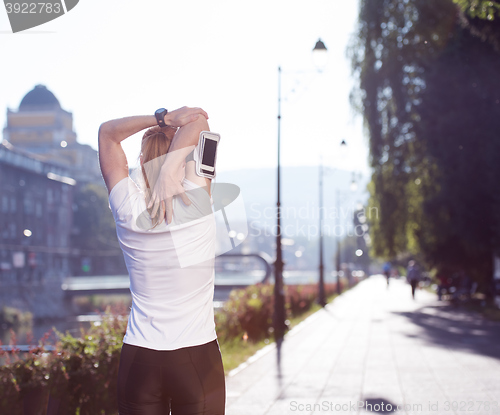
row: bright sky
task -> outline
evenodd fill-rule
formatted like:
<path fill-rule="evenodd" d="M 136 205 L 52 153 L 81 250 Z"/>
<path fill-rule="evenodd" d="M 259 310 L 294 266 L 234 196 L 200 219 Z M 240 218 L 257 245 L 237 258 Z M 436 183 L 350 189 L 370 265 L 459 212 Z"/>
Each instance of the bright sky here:
<path fill-rule="evenodd" d="M 277 67 L 282 66 L 282 165 L 317 165 L 321 154 L 325 165 L 368 173 L 367 139 L 363 137 L 361 116 L 355 116 L 349 104 L 349 94 L 352 84 L 350 65 L 345 53 L 347 42 L 355 29 L 358 1 L 323 0 L 301 1 L 292 0 L 254 1 L 250 2 L 213 0 L 156 1 L 152 0 L 82 0 L 72 11 L 58 19 L 24 32 L 12 34 L 5 9 L 0 6 L 0 48 L 2 55 L 0 86 L 0 121 L 4 126 L 7 107 L 16 110 L 23 96 L 37 84 L 45 84 L 58 98 L 63 108 L 73 113 L 78 140 L 97 149 L 97 133 L 100 123 L 109 119 L 132 115 L 152 114 L 158 107 L 200 106 L 208 112 L 211 130 L 221 134 L 218 170 L 271 167 L 276 166 L 278 75 Z M 319 37 L 328 49 L 328 64 L 322 73 L 316 73 L 311 51 Z M 130 165 L 136 165 L 140 136 L 126 140 L 124 146 Z M 338 152 L 342 138 L 348 143 L 349 152 L 341 157 Z"/>

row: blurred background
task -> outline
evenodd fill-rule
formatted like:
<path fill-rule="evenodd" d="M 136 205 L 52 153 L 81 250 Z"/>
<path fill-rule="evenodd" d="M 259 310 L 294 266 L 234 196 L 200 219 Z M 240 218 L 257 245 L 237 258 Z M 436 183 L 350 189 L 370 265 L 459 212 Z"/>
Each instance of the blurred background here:
<path fill-rule="evenodd" d="M 276 258 L 277 159 L 281 166 L 282 242 L 285 284 L 316 284 L 323 270 L 325 283 L 383 273 L 396 277 L 405 276 L 410 259 L 416 262 L 423 287 L 451 300 L 472 301 L 480 308 L 494 310 L 500 275 L 500 196 L 496 189 L 500 176 L 500 4 L 496 1 L 468 0 L 401 0 L 232 2 L 228 1 L 140 2 L 111 0 L 104 2 L 85 0 L 63 17 L 24 32 L 12 35 L 6 13 L 0 12 L 0 48 L 2 52 L 0 110 L 3 135 L 0 147 L 0 339 L 8 344 L 13 327 L 21 344 L 31 329 L 37 339 L 50 327 L 75 329 L 79 323 L 97 320 L 96 311 L 117 298 L 129 303 L 127 274 L 97 160 L 97 130 L 103 121 L 124 116 L 150 114 L 160 107 L 200 106 L 208 112 L 211 129 L 221 134 L 216 181 L 238 184 L 245 204 L 248 235 L 233 234 L 242 241 L 232 252 L 239 260 L 219 258 L 216 273 L 216 306 L 221 306 L 232 288 L 252 285 L 265 279 Z M 137 168 L 140 133 L 123 143 L 131 171 Z M 280 151 L 276 146 L 280 113 Z"/>

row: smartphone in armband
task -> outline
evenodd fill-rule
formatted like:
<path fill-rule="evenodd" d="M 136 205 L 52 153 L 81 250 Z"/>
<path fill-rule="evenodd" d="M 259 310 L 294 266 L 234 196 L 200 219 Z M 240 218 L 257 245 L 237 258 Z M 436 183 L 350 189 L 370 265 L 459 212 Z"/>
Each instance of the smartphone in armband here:
<path fill-rule="evenodd" d="M 197 175 L 211 179 L 215 178 L 216 173 L 215 169 L 216 165 L 217 148 L 220 140 L 220 136 L 219 134 L 207 131 L 201 131 L 198 146 L 198 153 L 195 159 L 196 163 L 196 171 Z"/>

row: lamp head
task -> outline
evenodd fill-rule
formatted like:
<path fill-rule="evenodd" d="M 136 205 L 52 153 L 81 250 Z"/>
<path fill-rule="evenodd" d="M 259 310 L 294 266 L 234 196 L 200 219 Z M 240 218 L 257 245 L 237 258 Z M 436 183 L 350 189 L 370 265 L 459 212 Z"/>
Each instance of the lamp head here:
<path fill-rule="evenodd" d="M 341 159 L 345 159 L 348 155 L 348 147 L 346 141 L 343 139 L 340 144 L 339 155 Z"/>
<path fill-rule="evenodd" d="M 314 48 L 313 49 L 313 58 L 314 64 L 316 68 L 319 72 L 323 71 L 326 65 L 328 56 L 327 55 L 327 49 L 324 43 L 321 39 L 318 39 Z"/>
<path fill-rule="evenodd" d="M 318 51 L 327 51 L 327 49 L 324 43 L 321 39 L 318 39 L 314 48 L 313 47 L 313 52 Z"/>

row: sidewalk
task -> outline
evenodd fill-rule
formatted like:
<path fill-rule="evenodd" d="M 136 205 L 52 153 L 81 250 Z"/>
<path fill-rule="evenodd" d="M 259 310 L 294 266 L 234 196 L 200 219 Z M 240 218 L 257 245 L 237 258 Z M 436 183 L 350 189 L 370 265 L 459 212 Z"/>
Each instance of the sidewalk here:
<path fill-rule="evenodd" d="M 459 311 L 437 300 L 436 295 L 417 289 L 416 300 L 411 299 L 411 287 L 401 280 L 392 280 L 388 290 L 384 276 L 374 276 L 362 282 L 310 317 L 287 335 L 281 349 L 281 366 L 277 366 L 277 348 L 271 345 L 245 367 L 236 369 L 226 377 L 227 398 L 226 415 L 326 414 L 363 414 L 368 412 L 361 405 L 372 405 L 371 412 L 402 414 L 500 414 L 500 323 L 484 320 L 480 316 Z"/>

